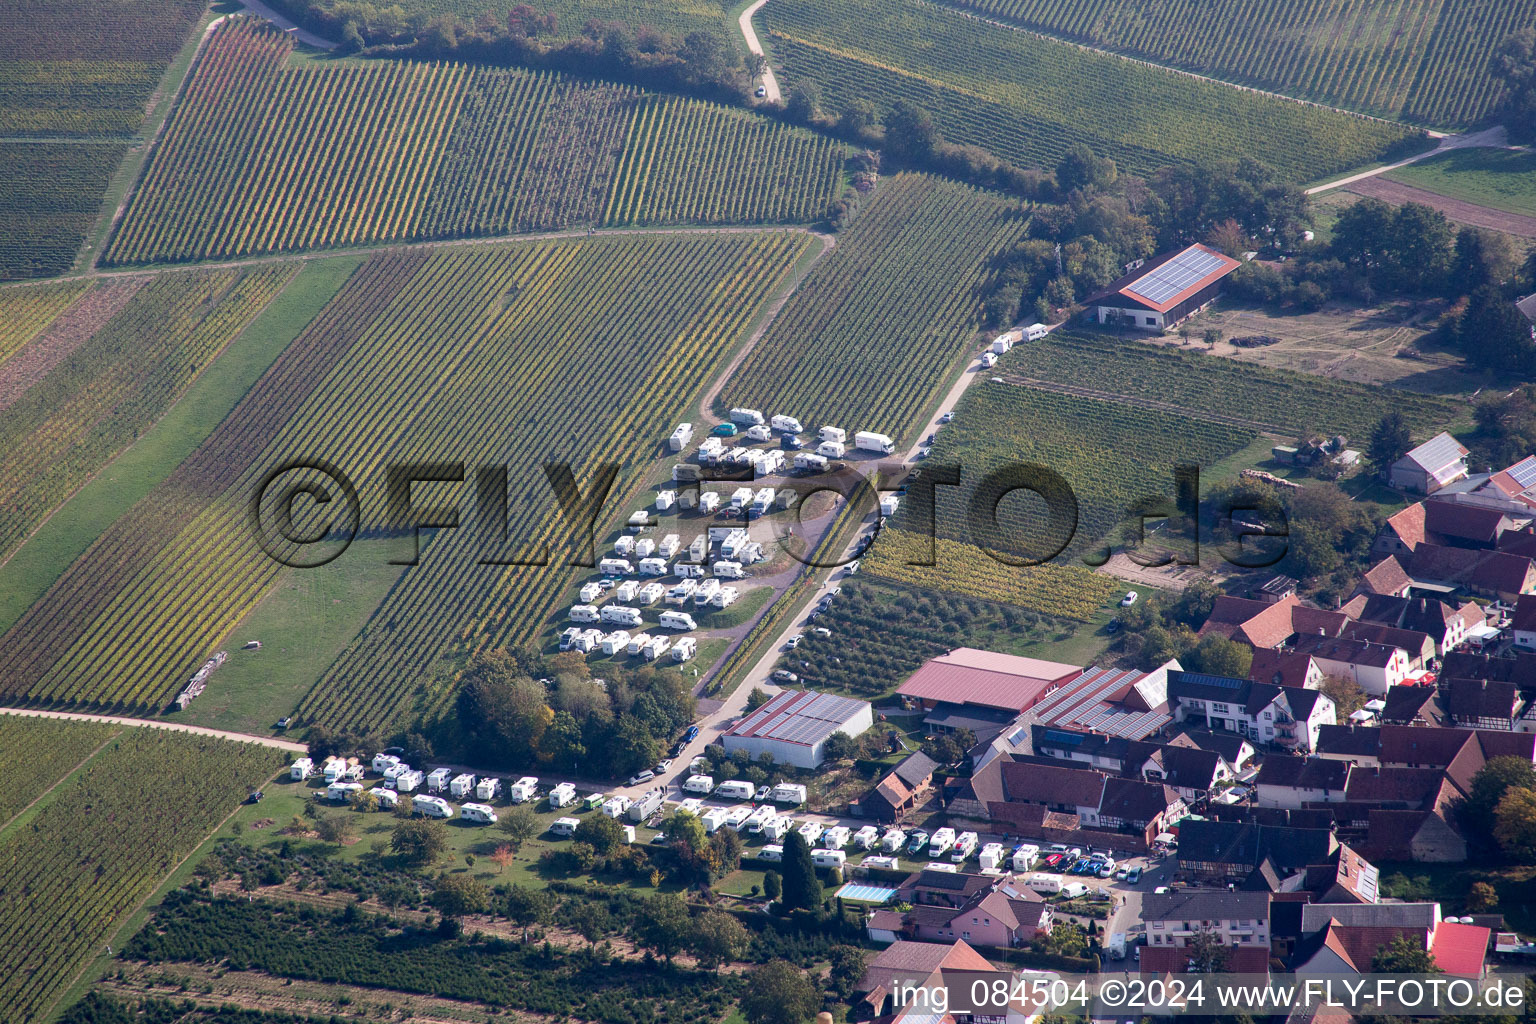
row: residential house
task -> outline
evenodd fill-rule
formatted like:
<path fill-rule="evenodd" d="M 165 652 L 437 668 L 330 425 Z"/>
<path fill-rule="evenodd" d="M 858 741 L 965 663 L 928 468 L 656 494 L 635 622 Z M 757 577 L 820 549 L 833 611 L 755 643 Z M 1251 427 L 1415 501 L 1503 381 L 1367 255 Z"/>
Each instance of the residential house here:
<path fill-rule="evenodd" d="M 1007 876 L 983 875 L 965 872 L 948 872 L 923 869 L 911 874 L 897 886 L 897 899 L 916 905 L 936 906 L 956 910 L 971 903 L 981 895 L 995 890 L 1005 883 Z"/>
<path fill-rule="evenodd" d="M 1339 609 L 1360 622 L 1372 622 L 1429 635 L 1441 655 L 1459 646 L 1465 639 L 1469 630 L 1484 623 L 1485 616 L 1480 606 L 1472 602 L 1465 602 L 1459 607 L 1436 599 L 1424 597 L 1409 598 L 1378 594 L 1356 594 Z"/>
<path fill-rule="evenodd" d="M 1399 555 L 1406 556 L 1426 540 L 1426 515 L 1424 502 L 1416 502 L 1399 511 L 1387 519 L 1374 541 L 1372 551 L 1379 556 Z"/>
<path fill-rule="evenodd" d="M 958 785 L 947 804 L 951 817 L 970 818 L 1028 836 L 1060 841 L 1069 838 L 1132 849 L 1146 848 L 1167 823 L 1183 814 L 1186 806 L 1176 791 L 1162 784 L 1135 779 L 1108 777 L 1092 769 L 1063 767 L 1011 755 L 992 760 Z"/>
<path fill-rule="evenodd" d="M 1344 800 L 1352 765 L 1342 761 L 1320 758 L 1299 758 L 1271 757 L 1262 764 L 1255 780 L 1256 792 L 1255 803 L 1264 807 L 1298 808 L 1315 803 L 1329 803 Z"/>
<path fill-rule="evenodd" d="M 1314 689 L 1321 685 L 1324 675 L 1321 666 L 1309 655 L 1282 649 L 1262 649 L 1254 651 L 1249 671 L 1249 678 L 1279 686 Z"/>
<path fill-rule="evenodd" d="M 1493 598 L 1512 603 L 1521 595 L 1536 592 L 1536 564 L 1530 556 L 1503 551 L 1490 551 L 1425 543 L 1418 546 L 1404 565 L 1415 585 L 1426 585 L 1434 588 L 1459 590 L 1472 595 Z"/>
<path fill-rule="evenodd" d="M 1435 686 L 1399 685 L 1389 689 L 1383 701 L 1383 708 L 1377 713 L 1381 724 L 1426 727 L 1439 727 L 1449 724 L 1450 716 L 1440 702 Z"/>
<path fill-rule="evenodd" d="M 1314 750 L 1320 727 L 1336 722 L 1333 701 L 1316 690 L 1198 673 L 1170 672 L 1168 688 L 1170 708 L 1176 722 L 1183 724 L 1192 722 L 1207 728 L 1237 733 L 1259 743 L 1305 752 Z"/>
<path fill-rule="evenodd" d="M 1032 891 L 1010 883 L 976 893 L 964 906 L 957 908 L 931 904 L 919 904 L 906 911 L 882 910 L 871 916 L 868 933 L 878 941 L 914 939 L 931 942 L 963 941 L 973 946 L 1011 948 L 1027 944 L 1040 934 L 1049 934 L 1053 919 L 1051 907 Z"/>
<path fill-rule="evenodd" d="M 1315 660 L 1324 674 L 1352 680 L 1370 695 L 1383 696 L 1390 687 L 1402 683 L 1413 670 L 1413 661 L 1408 652 L 1399 646 L 1362 639 L 1346 639 L 1321 635 L 1301 635 L 1294 640 L 1290 649 L 1296 653 L 1308 655 Z"/>
<path fill-rule="evenodd" d="M 1515 646 L 1529 650 L 1536 649 L 1536 595 L 1525 594 L 1517 599 L 1511 621 L 1511 629 Z"/>
<path fill-rule="evenodd" d="M 1203 890 L 1187 890 L 1175 893 L 1149 894 L 1142 899 L 1142 916 L 1148 945 L 1142 950 L 1140 968 L 1144 973 L 1180 973 L 1189 970 L 1190 948 L 1198 937 L 1205 936 L 1224 949 L 1217 970 L 1224 973 L 1267 973 L 1270 950 L 1270 893 L 1254 891 L 1227 892 Z"/>
<path fill-rule="evenodd" d="M 1455 679 L 1447 682 L 1445 700 L 1446 708 L 1456 725 L 1467 728 L 1509 731 L 1515 729 L 1520 716 L 1519 710 L 1520 700 L 1518 691 L 1513 683 L 1493 680 Z"/>
<path fill-rule="evenodd" d="M 1373 960 L 1381 950 L 1399 938 L 1406 938 L 1417 948 L 1429 952 L 1440 970 L 1450 976 L 1477 978 L 1483 977 L 1491 934 L 1490 928 L 1443 919 L 1437 903 L 1379 903 L 1371 904 L 1311 904 L 1302 909 L 1301 941 L 1292 962 L 1298 975 L 1370 974 Z"/>
<path fill-rule="evenodd" d="M 1411 450 L 1388 468 L 1387 478 L 1392 487 L 1428 495 L 1468 476 L 1467 457 L 1469 451 L 1447 432 L 1443 432 Z"/>
<path fill-rule="evenodd" d="M 1235 772 L 1241 772 L 1250 767 L 1256 755 L 1256 750 L 1251 742 L 1245 737 L 1231 733 L 1215 731 L 1184 725 L 1170 737 L 1167 745 L 1185 745 L 1218 753 Z"/>
<path fill-rule="evenodd" d="M 1292 594 L 1273 602 L 1258 601 L 1226 595 L 1216 598 L 1212 611 L 1199 631 L 1200 636 L 1217 634 L 1257 649 L 1278 648 L 1298 634 L 1316 634 L 1335 635 L 1349 623 L 1349 617 L 1340 612 L 1314 608 L 1303 604 Z"/>
<path fill-rule="evenodd" d="M 930 786 L 936 764 L 919 750 L 905 758 L 858 802 L 860 814 L 882 822 L 893 822 L 903 819 L 915 810 L 920 796 Z"/>
<path fill-rule="evenodd" d="M 883 1016 L 897 1009 L 903 991 L 921 990 L 929 979 L 943 969 L 953 970 L 994 972 L 994 966 L 963 940 L 952 943 L 935 943 L 898 940 L 871 958 L 855 990 L 870 1007 L 875 1016 Z"/>
<path fill-rule="evenodd" d="M 1403 597 L 1411 591 L 1414 582 L 1403 560 L 1408 557 L 1393 554 L 1386 557 L 1365 572 L 1355 590 L 1355 594 L 1370 594 Z"/>
<path fill-rule="evenodd" d="M 1338 846 L 1330 829 L 1263 825 L 1258 823 L 1210 820 L 1184 820 L 1178 828 L 1178 867 L 1204 882 L 1222 884 L 1241 882 L 1267 861 L 1277 873 L 1286 877 L 1305 870 L 1309 864 L 1329 862 Z"/>

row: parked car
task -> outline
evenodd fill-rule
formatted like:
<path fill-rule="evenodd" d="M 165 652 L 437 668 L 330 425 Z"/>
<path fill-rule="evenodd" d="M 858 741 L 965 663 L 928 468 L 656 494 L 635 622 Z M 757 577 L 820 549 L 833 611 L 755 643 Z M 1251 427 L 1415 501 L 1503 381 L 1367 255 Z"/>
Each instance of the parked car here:
<path fill-rule="evenodd" d="M 766 87 L 761 85 L 756 88 L 754 95 L 759 98 L 762 98 L 766 96 Z"/>
<path fill-rule="evenodd" d="M 948 424 L 954 419 L 954 412 L 947 412 L 939 416 L 938 423 L 943 424 Z"/>
<path fill-rule="evenodd" d="M 275 723 L 274 728 L 281 730 L 285 730 L 289 728 L 292 722 L 292 716 L 284 716 Z"/>
<path fill-rule="evenodd" d="M 825 627 L 817 627 L 813 630 L 818 636 L 825 637 L 829 637 L 832 635 L 831 630 Z"/>
<path fill-rule="evenodd" d="M 1125 881 L 1128 877 L 1128 869 L 1122 867 L 1114 872 L 1115 879 Z"/>
<path fill-rule="evenodd" d="M 754 798 L 756 802 L 762 802 L 768 799 L 772 791 L 773 787 L 765 784 L 759 787 L 756 791 Z"/>
<path fill-rule="evenodd" d="M 790 638 L 786 644 L 786 649 L 792 650 L 797 648 L 803 638 L 803 634 L 797 634 Z"/>
<path fill-rule="evenodd" d="M 1059 853 L 1053 853 L 1044 858 L 1043 862 L 1047 867 L 1055 868 L 1060 865 L 1063 859 L 1063 855 Z"/>
<path fill-rule="evenodd" d="M 691 743 L 699 734 L 699 727 L 695 724 L 691 724 L 684 733 L 683 739 L 684 743 Z"/>
<path fill-rule="evenodd" d="M 1106 634 L 1113 634 L 1118 633 L 1122 626 L 1121 620 L 1117 618 L 1112 620 L 1106 624 L 1105 629 Z"/>
<path fill-rule="evenodd" d="M 712 435 L 718 437 L 733 437 L 737 434 L 738 430 L 735 424 L 729 423 L 721 423 L 714 427 L 711 432 Z"/>
<path fill-rule="evenodd" d="M 773 672 L 773 678 L 779 681 L 789 683 L 794 683 L 798 681 L 798 677 L 796 673 L 783 669 L 778 669 Z"/>
<path fill-rule="evenodd" d="M 671 759 L 661 759 L 651 771 L 658 775 L 670 769 L 673 762 Z"/>
<path fill-rule="evenodd" d="M 642 784 L 655 778 L 655 774 L 650 770 L 643 770 L 628 780 L 627 785 L 633 786 Z"/>
<path fill-rule="evenodd" d="M 1134 885 L 1140 882 L 1144 870 L 1140 867 L 1134 867 L 1127 873 L 1126 880 L 1129 884 Z"/>
<path fill-rule="evenodd" d="M 908 855 L 915 855 L 921 851 L 927 844 L 930 834 L 922 830 L 916 830 L 910 834 L 907 849 Z"/>
<path fill-rule="evenodd" d="M 1119 603 L 1121 607 L 1129 607 L 1135 604 L 1139 596 L 1135 590 L 1128 590 Z"/>
<path fill-rule="evenodd" d="M 1166 894 L 1171 892 L 1170 886 L 1159 886 L 1154 889 L 1154 894 Z"/>

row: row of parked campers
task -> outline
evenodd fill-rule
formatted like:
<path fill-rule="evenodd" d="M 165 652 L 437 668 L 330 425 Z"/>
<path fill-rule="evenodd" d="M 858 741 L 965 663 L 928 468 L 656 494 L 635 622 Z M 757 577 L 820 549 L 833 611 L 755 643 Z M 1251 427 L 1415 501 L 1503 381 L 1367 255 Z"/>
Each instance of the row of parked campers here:
<path fill-rule="evenodd" d="M 813 849 L 810 856 L 815 867 L 841 869 L 846 865 L 847 855 L 843 850 Z M 778 844 L 767 844 L 758 852 L 758 859 L 765 862 L 774 863 L 783 861 L 783 846 Z"/>
<path fill-rule="evenodd" d="M 683 791 L 701 795 L 712 795 L 720 799 L 750 800 L 757 796 L 759 790 L 749 782 L 742 780 L 730 780 L 716 785 L 708 775 L 695 774 L 688 777 L 681 786 Z M 797 805 L 805 803 L 807 793 L 805 785 L 789 783 L 779 783 L 766 794 L 766 799 L 775 803 Z"/>
<path fill-rule="evenodd" d="M 573 817 L 561 817 L 551 824 L 548 831 L 553 836 L 560 838 L 570 838 L 581 823 L 580 819 Z M 636 841 L 636 830 L 634 825 L 623 825 L 623 832 L 626 842 L 632 844 Z"/>

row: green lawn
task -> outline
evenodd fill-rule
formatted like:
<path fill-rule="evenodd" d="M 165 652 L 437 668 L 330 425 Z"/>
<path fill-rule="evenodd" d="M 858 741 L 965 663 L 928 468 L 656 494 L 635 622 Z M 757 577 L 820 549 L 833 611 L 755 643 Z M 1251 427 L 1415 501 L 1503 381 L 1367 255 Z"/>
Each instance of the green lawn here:
<path fill-rule="evenodd" d="M 331 298 L 364 257 L 351 255 L 309 262 L 289 284 L 192 384 L 183 397 L 129 449 L 121 454 L 67 502 L 0 568 L 0 632 L 9 629 L 21 615 L 98 536 L 164 479 L 199 446 L 290 343 Z"/>
<path fill-rule="evenodd" d="M 239 625 L 227 643 L 232 659 L 218 671 L 206 692 L 185 711 L 174 715 L 179 722 L 250 733 L 267 733 L 278 718 L 292 713 L 298 702 L 363 627 L 405 568 L 388 564 L 390 540 L 358 540 L 336 561 L 314 570 L 287 569 L 257 607 Z M 248 640 L 261 640 L 263 648 L 251 652 L 238 649 Z"/>
<path fill-rule="evenodd" d="M 1470 148 L 1456 150 L 1386 173 L 1386 178 L 1452 198 L 1513 213 L 1536 216 L 1536 152 Z"/>

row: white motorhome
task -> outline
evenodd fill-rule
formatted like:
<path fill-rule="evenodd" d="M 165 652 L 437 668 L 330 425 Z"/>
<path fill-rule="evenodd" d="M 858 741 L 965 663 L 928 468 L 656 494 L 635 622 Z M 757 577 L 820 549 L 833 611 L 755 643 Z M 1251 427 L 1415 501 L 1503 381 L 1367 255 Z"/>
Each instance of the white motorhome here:
<path fill-rule="evenodd" d="M 626 605 L 634 600 L 639 591 L 640 583 L 635 580 L 628 580 L 619 584 L 615 591 L 615 600 Z"/>
<path fill-rule="evenodd" d="M 1014 871 L 1019 872 L 1030 870 L 1038 862 L 1040 851 L 1038 846 L 1033 844 L 1022 844 L 1014 850 L 1012 857 L 1012 866 Z"/>
<path fill-rule="evenodd" d="M 290 768 L 290 778 L 294 781 L 306 781 L 312 773 L 314 768 L 313 761 L 307 757 L 302 757 L 295 760 Z"/>
<path fill-rule="evenodd" d="M 362 791 L 364 787 L 360 783 L 352 782 L 336 782 L 330 784 L 325 791 L 325 798 L 330 801 L 343 802 L 348 801 L 353 793 Z"/>
<path fill-rule="evenodd" d="M 454 817 L 454 809 L 447 801 L 439 797 L 422 794 L 418 794 L 412 798 L 412 808 L 414 812 L 419 813 L 427 817 L 442 819 L 448 819 Z"/>
<path fill-rule="evenodd" d="M 427 787 L 429 792 L 434 793 L 442 792 L 447 789 L 453 774 L 449 768 L 438 768 L 429 773 L 427 777 Z"/>
<path fill-rule="evenodd" d="M 667 590 L 666 603 L 674 605 L 682 605 L 686 604 L 698 587 L 698 583 L 692 579 L 684 579 Z"/>
<path fill-rule="evenodd" d="M 793 463 L 794 468 L 803 472 L 816 473 L 825 471 L 828 467 L 828 459 L 820 454 L 804 452 L 794 454 Z"/>
<path fill-rule="evenodd" d="M 508 799 L 514 803 L 520 803 L 535 799 L 538 783 L 538 777 L 521 777 L 508 788 Z"/>
<path fill-rule="evenodd" d="M 806 840 L 807 844 L 813 845 L 817 843 L 825 830 L 823 826 L 816 822 L 812 821 L 805 821 L 797 830 L 800 836 Z"/>
<path fill-rule="evenodd" d="M 693 435 L 693 425 L 689 422 L 681 422 L 670 435 L 668 442 L 669 449 L 674 452 L 681 452 L 691 440 Z"/>
<path fill-rule="evenodd" d="M 720 502 L 720 495 L 716 492 L 708 491 L 700 494 L 698 506 L 701 513 L 706 514 L 712 514 L 718 509 Z"/>
<path fill-rule="evenodd" d="M 769 798 L 773 802 L 791 805 L 799 805 L 804 803 L 807 797 L 807 789 L 803 784 L 785 783 L 778 783 L 770 793 Z"/>
<path fill-rule="evenodd" d="M 959 863 L 965 861 L 975 850 L 979 841 L 978 835 L 974 832 L 962 832 L 956 839 L 951 857 L 952 861 Z"/>
<path fill-rule="evenodd" d="M 907 838 L 906 832 L 898 828 L 891 828 L 885 832 L 880 841 L 880 849 L 886 853 L 897 853 L 905 846 Z"/>
<path fill-rule="evenodd" d="M 821 844 L 825 847 L 833 849 L 840 849 L 849 844 L 851 837 L 851 830 L 845 826 L 839 825 L 828 829 L 824 832 L 820 839 Z"/>
<path fill-rule="evenodd" d="M 601 610 L 601 621 L 610 624 L 624 626 L 640 626 L 643 620 L 639 609 L 627 606 L 610 604 L 604 606 Z"/>
<path fill-rule="evenodd" d="M 775 431 L 781 433 L 799 434 L 804 432 L 804 428 L 800 421 L 795 417 L 781 414 L 772 416 L 769 423 L 770 427 Z"/>
<path fill-rule="evenodd" d="M 1046 325 L 1042 323 L 1035 323 L 1024 329 L 1024 338 L 1029 341 L 1034 341 L 1039 340 L 1047 336 L 1051 329 Z"/>
<path fill-rule="evenodd" d="M 707 834 L 712 834 L 720 829 L 724 824 L 730 812 L 725 808 L 715 807 L 705 811 L 701 816 L 701 820 Z"/>
<path fill-rule="evenodd" d="M 762 828 L 762 834 L 769 840 L 779 840 L 793 828 L 794 823 L 792 818 L 785 816 L 778 816 L 766 822 Z"/>
<path fill-rule="evenodd" d="M 766 422 L 763 414 L 758 410 L 742 407 L 731 408 L 729 415 L 730 421 L 739 426 L 755 426 Z"/>
<path fill-rule="evenodd" d="M 984 871 L 993 870 L 999 868 L 1003 861 L 1005 854 L 1005 850 L 1002 843 L 987 843 L 981 850 L 978 856 L 979 867 Z"/>
<path fill-rule="evenodd" d="M 660 619 L 660 625 L 664 628 L 679 630 L 692 630 L 697 628 L 696 622 L 689 613 L 683 612 L 668 611 L 661 614 Z"/>
<path fill-rule="evenodd" d="M 488 805 L 480 803 L 464 803 L 461 808 L 461 815 L 464 820 L 477 824 L 494 824 L 498 821 L 498 817 L 493 808 Z"/>
<path fill-rule="evenodd" d="M 475 786 L 475 793 L 476 799 L 482 802 L 488 802 L 497 798 L 501 794 L 502 784 L 500 778 L 490 777 L 482 777 Z"/>
<path fill-rule="evenodd" d="M 635 539 L 632 535 L 626 534 L 622 534 L 615 540 L 614 547 L 615 554 L 619 557 L 627 559 L 634 552 L 636 543 Z"/>
<path fill-rule="evenodd" d="M 768 805 L 760 805 L 747 816 L 737 828 L 738 831 L 745 831 L 755 834 L 759 834 L 767 823 L 777 817 L 776 811 Z"/>
<path fill-rule="evenodd" d="M 762 487 L 754 495 L 750 505 L 750 511 L 756 514 L 765 514 L 772 508 L 775 495 L 775 489 L 771 487 Z"/>
<path fill-rule="evenodd" d="M 820 868 L 833 868 L 842 869 L 846 862 L 846 855 L 842 850 L 813 849 L 811 853 L 813 865 Z"/>
<path fill-rule="evenodd" d="M 738 588 L 731 586 L 723 586 L 711 599 L 709 603 L 712 608 L 723 609 L 733 604 L 740 597 Z"/>
<path fill-rule="evenodd" d="M 681 547 L 681 543 L 679 535 L 675 534 L 667 534 L 658 545 L 656 550 L 658 555 L 667 558 L 673 557 Z"/>
<path fill-rule="evenodd" d="M 651 641 L 642 651 L 643 658 L 652 661 L 659 659 L 671 646 L 671 640 L 663 636 L 654 636 Z"/>
<path fill-rule="evenodd" d="M 628 575 L 634 572 L 634 567 L 629 560 L 622 558 L 604 558 L 599 561 L 599 571 L 605 575 Z"/>
<path fill-rule="evenodd" d="M 650 644 L 653 638 L 652 634 L 641 632 L 631 635 L 625 651 L 630 655 L 635 656 L 641 655 Z"/>
<path fill-rule="evenodd" d="M 930 839 L 928 848 L 929 856 L 934 859 L 940 858 L 949 852 L 954 845 L 957 835 L 954 829 L 946 827 L 936 830 Z"/>
<path fill-rule="evenodd" d="M 557 809 L 576 803 L 576 787 L 571 783 L 565 782 L 557 785 L 551 789 L 548 797 L 551 808 Z"/>
<path fill-rule="evenodd" d="M 400 792 L 413 792 L 423 785 L 425 778 L 424 774 L 416 769 L 402 773 L 388 784 Z"/>
<path fill-rule="evenodd" d="M 675 489 L 661 489 L 657 494 L 656 503 L 656 507 L 658 511 L 670 511 L 677 502 L 677 493 Z"/>
<path fill-rule="evenodd" d="M 873 847 L 880 837 L 880 831 L 878 827 L 871 825 L 867 825 L 862 827 L 853 835 L 853 843 L 861 849 L 867 850 Z"/>
<path fill-rule="evenodd" d="M 399 795 L 397 791 L 381 787 L 376 787 L 371 791 L 378 800 L 381 810 L 393 810 L 398 807 Z"/>
<path fill-rule="evenodd" d="M 382 775 L 391 767 L 399 764 L 401 759 L 395 755 L 381 753 L 374 756 L 371 763 L 371 769 L 375 774 Z"/>
<path fill-rule="evenodd" d="M 450 795 L 456 799 L 462 799 L 472 791 L 476 781 L 476 776 L 471 773 L 462 773 L 452 779 L 449 786 Z"/>
<path fill-rule="evenodd" d="M 899 858 L 892 856 L 871 855 L 864 858 L 860 866 L 866 868 L 872 868 L 895 869 L 899 868 Z"/>
<path fill-rule="evenodd" d="M 578 604 L 571 607 L 567 617 L 571 621 L 581 623 L 591 623 L 599 621 L 600 617 L 598 609 L 590 604 Z"/>
<path fill-rule="evenodd" d="M 607 799 L 601 806 L 601 810 L 604 815 L 611 818 L 618 819 L 626 812 L 633 801 L 628 796 L 616 795 Z"/>
<path fill-rule="evenodd" d="M 594 580 L 585 584 L 581 587 L 578 594 L 580 602 L 584 604 L 594 604 L 601 596 L 603 592 L 603 586 Z"/>
<path fill-rule="evenodd" d="M 665 576 L 669 571 L 666 558 L 657 557 L 647 557 L 641 559 L 638 565 L 638 570 L 641 576 Z"/>
<path fill-rule="evenodd" d="M 697 642 L 693 637 L 683 637 L 678 640 L 673 648 L 672 654 L 674 661 L 684 662 L 692 658 L 696 652 Z"/>
<path fill-rule="evenodd" d="M 769 844 L 761 848 L 757 856 L 759 860 L 771 863 L 777 863 L 783 861 L 783 846 L 775 844 Z"/>
<path fill-rule="evenodd" d="M 836 441 L 825 441 L 818 445 L 816 454 L 826 459 L 840 459 L 846 456 L 846 447 L 844 443 Z"/>
<path fill-rule="evenodd" d="M 741 579 L 744 574 L 740 563 L 728 560 L 714 562 L 712 570 L 716 577 L 731 579 Z"/>
<path fill-rule="evenodd" d="M 730 780 L 717 785 L 714 795 L 720 799 L 731 799 L 744 800 L 751 799 L 757 791 L 751 782 L 740 780 Z"/>
<path fill-rule="evenodd" d="M 701 607 L 707 606 L 711 600 L 722 586 L 719 580 L 711 577 L 701 580 L 693 596 L 693 600 L 696 606 Z"/>
<path fill-rule="evenodd" d="M 664 596 L 666 588 L 662 583 L 652 582 L 642 586 L 637 595 L 640 603 L 646 605 L 653 605 Z M 663 561 L 663 570 L 666 565 Z"/>
<path fill-rule="evenodd" d="M 562 817 L 554 821 L 548 829 L 551 834 L 558 837 L 570 837 L 580 825 L 580 819 L 573 817 Z"/>

